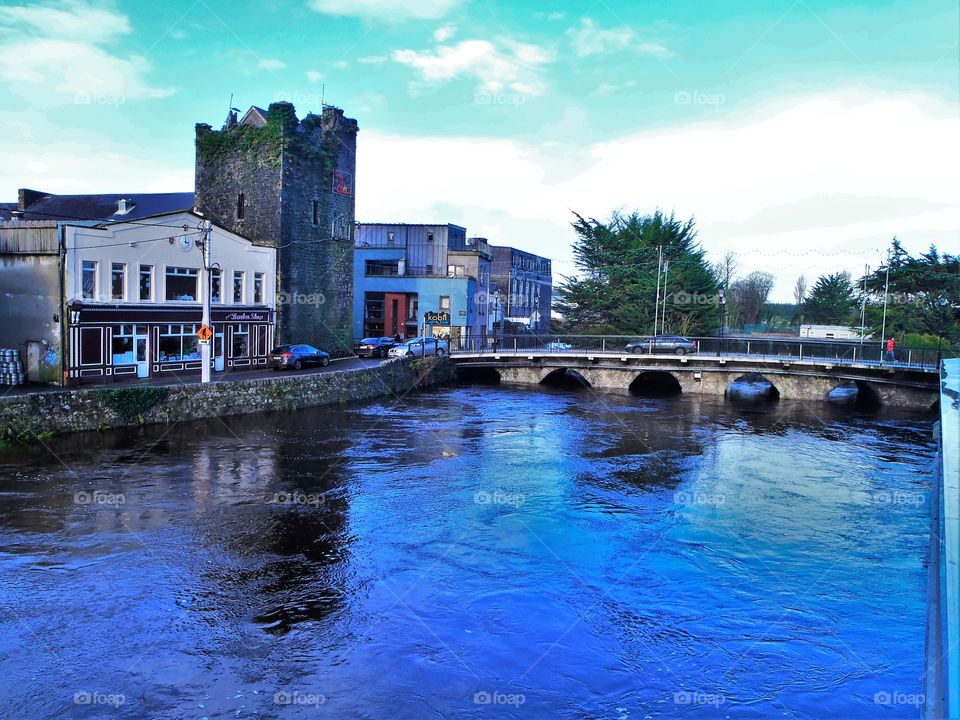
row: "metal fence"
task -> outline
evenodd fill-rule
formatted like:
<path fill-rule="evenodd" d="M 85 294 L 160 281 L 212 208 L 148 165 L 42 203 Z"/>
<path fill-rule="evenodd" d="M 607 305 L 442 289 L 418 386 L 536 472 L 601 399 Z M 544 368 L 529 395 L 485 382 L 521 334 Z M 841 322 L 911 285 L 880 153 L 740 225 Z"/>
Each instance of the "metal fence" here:
<path fill-rule="evenodd" d="M 465 336 L 450 340 L 451 354 L 544 354 L 649 355 L 683 355 L 706 357 L 744 357 L 778 360 L 821 360 L 839 363 L 894 366 L 907 368 L 932 369 L 937 367 L 940 359 L 960 357 L 955 347 L 945 346 L 940 349 L 898 347 L 891 353 L 879 342 L 848 342 L 785 338 L 706 337 L 686 338 L 696 344 L 694 348 L 676 347 L 669 343 L 636 336 L 609 336 L 525 334 L 478 338 Z"/>

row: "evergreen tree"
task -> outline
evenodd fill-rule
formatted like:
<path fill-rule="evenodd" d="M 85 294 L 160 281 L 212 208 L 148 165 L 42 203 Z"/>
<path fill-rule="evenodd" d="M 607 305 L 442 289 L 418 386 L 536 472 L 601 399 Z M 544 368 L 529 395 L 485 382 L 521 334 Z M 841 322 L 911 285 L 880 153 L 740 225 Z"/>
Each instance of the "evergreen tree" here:
<path fill-rule="evenodd" d="M 650 215 L 615 213 L 606 223 L 574 213 L 576 220 L 571 224 L 577 236 L 573 248 L 578 274 L 565 280 L 559 291 L 564 300 L 555 305 L 574 332 L 604 334 L 649 334 L 653 331 L 660 247 L 666 269 L 661 275 L 660 300 L 666 299 L 665 332 L 694 335 L 712 333 L 718 329 L 719 319 L 716 295 L 719 282 L 698 243 L 693 219 L 681 221 L 658 210 Z"/>
<path fill-rule="evenodd" d="M 853 323 L 854 311 L 857 305 L 855 297 L 855 290 L 849 272 L 839 272 L 820 277 L 815 284 L 804 302 L 803 309 L 805 321 L 811 324 L 836 325 L 849 325 Z"/>

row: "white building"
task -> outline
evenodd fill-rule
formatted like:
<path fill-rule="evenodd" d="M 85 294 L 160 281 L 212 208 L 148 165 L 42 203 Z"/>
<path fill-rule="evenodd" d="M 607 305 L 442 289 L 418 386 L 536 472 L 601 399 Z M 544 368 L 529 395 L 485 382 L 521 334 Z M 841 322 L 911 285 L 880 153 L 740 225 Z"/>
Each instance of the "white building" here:
<path fill-rule="evenodd" d="M 68 335 L 66 366 L 70 379 L 103 379 L 119 376 L 153 377 L 201 370 L 200 349 L 197 333 L 201 323 L 203 291 L 210 282 L 214 370 L 264 366 L 274 341 L 276 293 L 276 249 L 260 246 L 215 225 L 210 233 L 210 276 L 207 280 L 200 245 L 202 216 L 192 212 L 180 211 L 131 221 L 87 226 L 63 224 L 63 292 Z"/>
<path fill-rule="evenodd" d="M 858 329 L 845 326 L 821 325 L 801 325 L 799 335 L 801 338 L 822 339 L 853 340 L 860 340 L 861 336 Z M 869 335 L 864 339 L 869 339 Z"/>

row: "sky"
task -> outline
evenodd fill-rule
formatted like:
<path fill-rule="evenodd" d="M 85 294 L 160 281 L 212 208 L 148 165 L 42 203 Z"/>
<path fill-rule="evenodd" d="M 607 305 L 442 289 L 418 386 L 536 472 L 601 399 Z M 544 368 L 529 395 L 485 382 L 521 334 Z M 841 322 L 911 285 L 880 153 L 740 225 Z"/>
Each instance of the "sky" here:
<path fill-rule="evenodd" d="M 605 219 L 614 211 L 668 211 L 696 220 L 699 240 L 711 259 L 736 251 L 740 274 L 762 269 L 775 275 L 773 301 L 792 301 L 795 278 L 848 269 L 856 277 L 880 264 L 894 234 L 914 253 L 935 245 L 960 254 L 960 4 L 954 0 L 864 0 L 854 4 L 823 0 L 590 0 L 561 2 L 516 0 L 170 0 L 158 3 L 129 0 L 0 0 L 0 200 L 13 201 L 20 186 L 56 193 L 192 191 L 194 123 L 223 124 L 228 108 L 290 100 L 301 115 L 333 103 L 358 120 L 357 217 L 359 221 L 450 222 L 467 227 L 469 233 L 552 257 L 555 277 L 573 273 L 571 213 Z"/>

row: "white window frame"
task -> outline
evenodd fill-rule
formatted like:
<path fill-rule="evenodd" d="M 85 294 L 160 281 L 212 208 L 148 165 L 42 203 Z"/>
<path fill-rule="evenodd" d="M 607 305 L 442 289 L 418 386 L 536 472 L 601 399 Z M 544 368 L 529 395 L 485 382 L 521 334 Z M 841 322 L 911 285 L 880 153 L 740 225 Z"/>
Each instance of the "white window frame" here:
<path fill-rule="evenodd" d="M 201 302 L 202 298 L 200 296 L 201 292 L 200 269 L 196 268 L 180 266 L 171 266 L 164 266 L 164 292 L 163 297 L 166 302 L 193 303 Z M 183 270 L 193 271 L 194 274 L 173 272 L 172 274 L 176 276 L 193 277 L 196 279 L 196 289 L 195 298 L 191 300 L 167 299 L 167 280 L 172 271 Z"/>
<path fill-rule="evenodd" d="M 231 300 L 232 304 L 237 304 L 241 305 L 245 303 L 246 295 L 246 271 L 234 270 L 232 275 L 231 284 Z M 236 280 L 239 275 L 241 283 L 240 301 L 236 300 L 236 292 L 235 288 Z"/>
<path fill-rule="evenodd" d="M 80 297 L 84 300 L 92 300 L 96 301 L 99 284 L 99 269 L 100 263 L 96 260 L 81 260 L 80 287 Z M 93 289 L 91 294 L 87 294 L 85 286 L 85 277 L 88 266 L 92 266 L 94 276 Z"/>
<path fill-rule="evenodd" d="M 253 277 L 253 304 L 265 304 L 265 273 L 261 272 L 254 272 Z M 259 279 L 259 286 L 260 284 L 259 295 L 259 299 L 257 296 L 257 284 Z"/>
<path fill-rule="evenodd" d="M 137 287 L 137 299 L 141 302 L 152 302 L 155 298 L 156 279 L 155 266 L 146 264 L 138 264 Z M 149 277 L 149 293 L 147 298 L 142 298 L 141 287 L 141 282 L 146 273 Z"/>
<path fill-rule="evenodd" d="M 113 301 L 126 301 L 128 292 L 127 271 L 127 263 L 119 262 L 111 262 L 110 273 L 110 299 Z M 121 293 L 119 297 L 115 296 L 114 291 L 114 276 L 115 272 L 119 267 L 121 274 Z"/>

